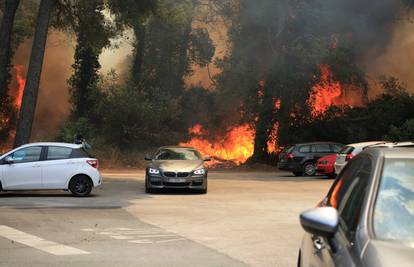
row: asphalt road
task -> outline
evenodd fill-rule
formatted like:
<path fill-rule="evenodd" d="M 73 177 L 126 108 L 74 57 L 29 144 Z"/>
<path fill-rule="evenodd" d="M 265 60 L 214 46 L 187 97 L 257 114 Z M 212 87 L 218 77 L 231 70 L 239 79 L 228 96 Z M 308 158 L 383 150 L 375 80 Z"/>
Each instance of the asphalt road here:
<path fill-rule="evenodd" d="M 47 192 L 0 192 L 0 266 L 194 266 L 295 266 L 298 250 L 303 232 L 298 221 L 298 216 L 301 211 L 315 206 L 328 189 L 332 181 L 320 177 L 302 178 L 294 177 L 287 173 L 263 172 L 209 172 L 209 191 L 206 196 L 184 191 L 171 191 L 148 195 L 144 193 L 143 172 L 104 172 L 104 185 L 95 190 L 90 198 L 72 198 L 69 193 L 57 191 Z"/>

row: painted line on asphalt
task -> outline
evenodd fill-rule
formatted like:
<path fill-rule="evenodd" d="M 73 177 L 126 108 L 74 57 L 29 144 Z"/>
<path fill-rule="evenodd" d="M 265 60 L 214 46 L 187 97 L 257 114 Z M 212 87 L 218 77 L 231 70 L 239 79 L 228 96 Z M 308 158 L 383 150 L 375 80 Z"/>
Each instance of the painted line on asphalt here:
<path fill-rule="evenodd" d="M 155 243 L 166 243 L 170 242 L 183 241 L 187 239 L 183 238 L 177 238 L 175 239 L 171 239 L 158 241 Z"/>
<path fill-rule="evenodd" d="M 0 225 L 0 236 L 8 239 L 25 245 L 57 256 L 76 255 L 81 255 L 90 254 L 89 252 L 68 246 L 64 245 L 51 241 L 46 240 L 41 238 L 15 229 L 4 225 Z"/>

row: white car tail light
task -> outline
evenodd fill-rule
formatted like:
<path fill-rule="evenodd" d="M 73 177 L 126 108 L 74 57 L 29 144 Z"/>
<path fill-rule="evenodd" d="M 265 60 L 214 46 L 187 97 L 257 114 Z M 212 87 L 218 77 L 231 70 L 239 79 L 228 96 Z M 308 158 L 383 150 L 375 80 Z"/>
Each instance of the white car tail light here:
<path fill-rule="evenodd" d="M 99 161 L 97 160 L 89 160 L 85 161 L 91 166 L 92 166 L 92 167 L 97 169 L 99 165 Z"/>

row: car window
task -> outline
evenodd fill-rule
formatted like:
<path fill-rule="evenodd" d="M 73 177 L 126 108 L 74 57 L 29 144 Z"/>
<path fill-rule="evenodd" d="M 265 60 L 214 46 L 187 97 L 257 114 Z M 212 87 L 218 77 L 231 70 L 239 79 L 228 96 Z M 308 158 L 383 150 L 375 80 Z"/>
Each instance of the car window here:
<path fill-rule="evenodd" d="M 373 225 L 375 234 L 378 239 L 390 240 L 414 245 L 414 159 L 385 159 L 383 172 L 381 176 L 380 184 L 374 209 Z"/>
<path fill-rule="evenodd" d="M 340 150 L 341 152 L 341 150 L 343 146 L 338 144 L 333 144 L 332 147 L 332 152 L 334 153 L 338 153 Z"/>
<path fill-rule="evenodd" d="M 289 145 L 285 147 L 282 151 L 282 153 L 290 153 L 294 150 L 295 146 Z"/>
<path fill-rule="evenodd" d="M 193 149 L 181 148 L 164 148 L 166 149 L 161 149 L 156 153 L 155 158 L 157 160 L 201 160 L 201 156 L 199 152 Z"/>
<path fill-rule="evenodd" d="M 71 154 L 70 157 L 71 158 L 93 158 L 93 156 L 84 149 L 82 148 L 78 148 L 80 149 L 73 149 Z"/>
<path fill-rule="evenodd" d="M 369 158 L 364 157 L 353 160 L 342 174 L 338 181 L 333 202 L 337 209 L 339 214 L 339 226 L 344 232 L 349 240 L 353 240 L 355 235 L 361 212 L 368 185 L 368 183 L 372 168 L 372 164 Z"/>
<path fill-rule="evenodd" d="M 38 146 L 34 147 L 29 147 L 23 148 L 14 152 L 10 156 L 14 163 L 21 163 L 39 161 L 41 156 L 42 147 Z"/>
<path fill-rule="evenodd" d="M 72 152 L 72 148 L 62 147 L 54 146 L 50 146 L 49 148 L 48 146 L 47 160 L 53 160 L 66 159 L 70 158 L 70 156 Z"/>
<path fill-rule="evenodd" d="M 303 146 L 299 147 L 298 151 L 301 153 L 310 153 L 311 151 L 311 146 L 307 145 L 305 146 Z"/>
<path fill-rule="evenodd" d="M 348 154 L 353 152 L 354 151 L 354 147 L 350 146 L 344 146 L 339 152 L 339 154 Z"/>
<path fill-rule="evenodd" d="M 331 151 L 330 145 L 328 144 L 319 144 L 317 145 L 313 145 L 313 152 L 326 153 L 330 153 Z"/>

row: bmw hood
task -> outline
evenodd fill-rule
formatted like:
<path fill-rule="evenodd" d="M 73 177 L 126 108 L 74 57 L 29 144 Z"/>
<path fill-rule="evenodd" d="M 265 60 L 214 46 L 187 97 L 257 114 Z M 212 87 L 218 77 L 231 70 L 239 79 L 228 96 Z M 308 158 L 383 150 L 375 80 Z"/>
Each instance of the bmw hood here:
<path fill-rule="evenodd" d="M 165 172 L 165 171 L 172 172 L 190 172 L 199 168 L 203 168 L 203 161 L 199 160 L 153 160 L 152 162 L 152 166 L 161 170 Z"/>

